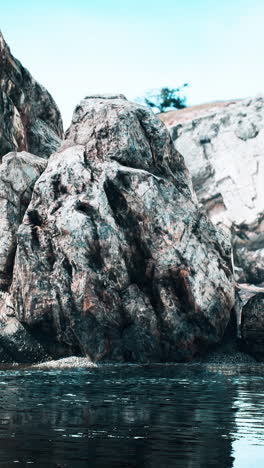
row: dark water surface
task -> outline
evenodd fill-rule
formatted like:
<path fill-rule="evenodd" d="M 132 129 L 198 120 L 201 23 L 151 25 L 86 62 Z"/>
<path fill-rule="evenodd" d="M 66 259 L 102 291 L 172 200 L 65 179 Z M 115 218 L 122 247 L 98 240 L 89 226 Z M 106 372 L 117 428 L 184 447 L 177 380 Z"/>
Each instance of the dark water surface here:
<path fill-rule="evenodd" d="M 15 465 L 23 466 L 80 468 L 85 467 L 119 467 L 158 468 L 169 467 L 264 468 L 264 370 L 262 366 L 250 367 L 229 367 L 217 368 L 197 365 L 117 366 L 104 365 L 94 369 L 9 371 L 0 371 L 0 466 L 7 467 Z"/>

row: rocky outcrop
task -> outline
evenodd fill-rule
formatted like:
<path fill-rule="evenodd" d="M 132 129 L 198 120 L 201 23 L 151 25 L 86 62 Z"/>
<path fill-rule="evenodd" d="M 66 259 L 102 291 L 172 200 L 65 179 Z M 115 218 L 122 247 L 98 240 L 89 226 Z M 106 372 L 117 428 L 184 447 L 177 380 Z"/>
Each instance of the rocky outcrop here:
<path fill-rule="evenodd" d="M 264 357 L 264 293 L 259 293 L 252 297 L 243 308 L 242 317 L 242 336 L 245 347 L 247 351 L 259 360 L 263 361 Z"/>
<path fill-rule="evenodd" d="M 46 361 L 50 358 L 38 341 L 31 336 L 25 328 L 14 316 L 6 317 L 1 314 L 0 319 L 0 362 L 5 363 L 11 363 L 15 362 L 22 363 L 30 363 Z"/>
<path fill-rule="evenodd" d="M 146 108 L 129 102 L 122 96 L 98 96 L 84 99 L 75 111 L 72 123 L 61 149 L 50 157 L 47 167 L 35 184 L 32 198 L 17 234 L 17 244 L 12 285 L 8 296 L 9 306 L 28 333 L 53 357 L 72 355 L 89 355 L 93 360 L 136 361 L 188 361 L 207 347 L 220 341 L 229 319 L 234 300 L 229 244 L 225 236 L 213 226 L 194 201 L 188 174 L 181 156 L 174 148 L 164 125 Z"/>
<path fill-rule="evenodd" d="M 0 166 L 0 291 L 7 291 L 12 281 L 13 267 L 17 241 L 16 238 L 18 228 L 22 221 L 25 212 L 30 202 L 35 182 L 44 170 L 47 162 L 43 159 L 26 152 L 11 152 L 3 157 L 2 163 Z"/>
<path fill-rule="evenodd" d="M 193 184 L 198 198 L 215 224 L 219 223 L 231 229 L 234 249 L 234 255 L 237 277 L 239 281 L 258 284 L 264 281 L 264 213 L 263 209 L 264 189 L 264 100 L 261 96 L 254 99 L 217 103 L 189 108 L 160 115 L 170 130 L 175 146 L 183 155 L 192 176 Z"/>
<path fill-rule="evenodd" d="M 62 122 L 59 110 L 51 96 L 44 87 L 37 83 L 31 75 L 11 53 L 0 31 L 0 160 L 3 155 L 11 151 L 28 151 L 42 157 L 47 157 L 59 147 L 63 133 Z"/>

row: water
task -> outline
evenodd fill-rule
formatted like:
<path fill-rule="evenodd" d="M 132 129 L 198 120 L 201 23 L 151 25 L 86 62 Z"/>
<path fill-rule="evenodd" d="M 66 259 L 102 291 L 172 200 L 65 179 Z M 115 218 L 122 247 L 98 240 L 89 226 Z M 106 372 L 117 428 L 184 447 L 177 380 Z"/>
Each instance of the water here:
<path fill-rule="evenodd" d="M 104 365 L 94 369 L 15 371 L 0 371 L 0 467 L 25 466 L 72 468 L 93 467 L 121 468 L 206 467 L 222 468 L 262 468 L 264 464 L 264 366 L 218 368 L 196 365 L 118 366 Z"/>

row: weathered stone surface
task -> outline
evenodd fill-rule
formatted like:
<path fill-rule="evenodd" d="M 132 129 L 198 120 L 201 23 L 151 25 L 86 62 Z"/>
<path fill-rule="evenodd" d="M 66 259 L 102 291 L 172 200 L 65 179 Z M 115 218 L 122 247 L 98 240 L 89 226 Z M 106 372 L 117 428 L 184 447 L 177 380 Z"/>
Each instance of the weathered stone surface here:
<path fill-rule="evenodd" d="M 148 109 L 126 101 L 123 96 L 86 98 L 76 109 L 71 126 L 60 151 L 51 156 L 46 169 L 36 183 L 31 201 L 18 232 L 18 242 L 11 293 L 17 318 L 54 358 L 66 355 L 89 355 L 93 360 L 146 361 L 151 360 L 188 361 L 207 346 L 220 341 L 228 322 L 234 298 L 230 259 L 230 247 L 224 235 L 215 228 L 193 200 L 189 178 L 182 157 L 174 148 L 164 125 Z"/>
<path fill-rule="evenodd" d="M 10 318 L 6 321 L 0 320 L 0 345 L 8 356 L 10 360 L 5 359 L 0 362 L 16 362 L 20 363 L 37 362 L 46 361 L 49 357 L 37 340 L 32 337 L 26 330 L 18 320 L 15 318 Z"/>
<path fill-rule="evenodd" d="M 25 130 L 18 111 L 14 105 L 11 99 L 0 89 L 0 162 L 3 155 L 13 150 L 19 148 L 21 151 L 27 148 L 26 141 L 26 137 Z M 0 64 L 1 67 L 1 61 Z"/>
<path fill-rule="evenodd" d="M 50 358 L 40 344 L 26 329 L 18 320 L 15 316 L 14 312 L 15 312 L 12 295 L 11 297 L 9 293 L 0 293 L 0 362 L 5 363 L 15 362 L 19 363 L 36 362 L 46 361 Z"/>
<path fill-rule="evenodd" d="M 257 98 L 223 103 L 215 103 L 166 113 L 160 115 L 170 130 L 175 146 L 183 155 L 192 176 L 193 184 L 199 200 L 203 205 L 214 223 L 219 223 L 232 228 L 234 249 L 235 264 L 237 268 L 237 280 L 252 283 L 260 283 L 264 281 L 264 213 L 263 209 L 264 189 L 264 97 Z"/>
<path fill-rule="evenodd" d="M 6 291 L 10 285 L 12 280 L 13 265 L 16 249 L 16 234 L 25 212 L 30 202 L 33 190 L 34 184 L 46 167 L 46 160 L 26 152 L 11 152 L 3 157 L 2 163 L 0 166 L 0 291 Z"/>
<path fill-rule="evenodd" d="M 232 240 L 234 251 L 234 260 L 236 267 L 236 274 L 241 282 L 247 282 L 255 284 L 262 284 L 264 281 L 264 213 L 260 214 L 252 224 L 244 223 L 238 226 L 232 226 Z"/>
<path fill-rule="evenodd" d="M 242 338 L 248 352 L 258 359 L 263 361 L 264 357 L 264 293 L 259 293 L 252 297 L 243 308 L 242 315 Z"/>
<path fill-rule="evenodd" d="M 62 122 L 59 110 L 51 96 L 44 87 L 37 83 L 28 71 L 22 66 L 20 62 L 11 55 L 10 50 L 4 40 L 0 30 L 0 160 L 3 155 L 11 151 L 21 151 L 25 150 L 43 157 L 47 157 L 59 147 L 63 133 Z"/>

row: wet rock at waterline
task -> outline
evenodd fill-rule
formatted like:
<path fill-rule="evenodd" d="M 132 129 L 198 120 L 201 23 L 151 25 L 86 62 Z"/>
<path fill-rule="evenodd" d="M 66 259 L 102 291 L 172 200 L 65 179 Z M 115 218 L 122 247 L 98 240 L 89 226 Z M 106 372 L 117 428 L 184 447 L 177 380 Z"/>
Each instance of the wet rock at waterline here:
<path fill-rule="evenodd" d="M 170 112 L 160 114 L 160 118 L 165 122 L 169 129 L 176 148 L 181 152 L 190 171 L 198 199 L 204 207 L 212 220 L 215 224 L 220 223 L 231 229 L 237 281 L 258 284 L 264 281 L 264 221 L 263 202 L 264 194 L 264 98 L 260 96 L 253 99 L 211 103 Z"/>
<path fill-rule="evenodd" d="M 62 122 L 60 113 L 53 99 L 46 89 L 35 81 L 27 69 L 25 69 L 19 61 L 13 57 L 0 31 L 0 160 L 3 155 L 11 151 L 28 151 L 42 157 L 47 157 L 59 147 L 63 133 Z"/>
<path fill-rule="evenodd" d="M 259 360 L 263 361 L 264 357 L 264 293 L 258 293 L 251 298 L 243 308 L 242 315 L 242 335 L 243 343 L 247 351 Z"/>
<path fill-rule="evenodd" d="M 8 363 L 13 362 L 22 363 L 47 361 L 50 358 L 38 341 L 35 339 L 15 317 L 7 317 L 1 314 L 0 319 L 0 362 Z M 2 311 L 0 304 L 0 310 Z"/>
<path fill-rule="evenodd" d="M 175 150 L 164 124 L 144 107 L 129 102 L 122 96 L 100 96 L 85 98 L 75 110 L 73 121 L 60 151 L 51 156 L 46 169 L 35 184 L 31 201 L 17 234 L 17 247 L 11 291 L 16 317 L 51 356 L 88 355 L 95 361 L 188 361 L 211 345 L 221 341 L 234 301 L 230 256 L 230 246 L 224 234 L 217 230 L 198 207 L 193 196 L 188 174 L 182 156 Z"/>

